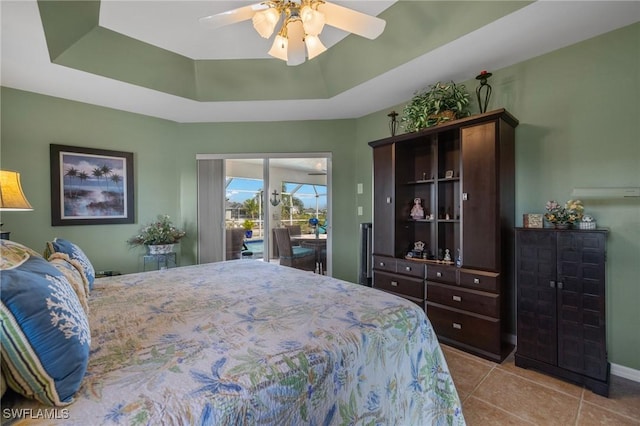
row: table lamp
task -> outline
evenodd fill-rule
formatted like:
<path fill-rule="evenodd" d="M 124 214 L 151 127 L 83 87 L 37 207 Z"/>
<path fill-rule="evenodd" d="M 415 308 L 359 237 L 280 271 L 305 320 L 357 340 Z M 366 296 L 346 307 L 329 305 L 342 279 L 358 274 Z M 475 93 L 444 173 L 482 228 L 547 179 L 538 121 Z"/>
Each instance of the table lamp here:
<path fill-rule="evenodd" d="M 0 211 L 32 211 L 33 208 L 26 198 L 22 190 L 20 180 L 20 175 L 18 172 L 6 170 L 0 170 Z M 10 232 L 1 231 L 0 237 L 3 239 L 9 239 Z"/>

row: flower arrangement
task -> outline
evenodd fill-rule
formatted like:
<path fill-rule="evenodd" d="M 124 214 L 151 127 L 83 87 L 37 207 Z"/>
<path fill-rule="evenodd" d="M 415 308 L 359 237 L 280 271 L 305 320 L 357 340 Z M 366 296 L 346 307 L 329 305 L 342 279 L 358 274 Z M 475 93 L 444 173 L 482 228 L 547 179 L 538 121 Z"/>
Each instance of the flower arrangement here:
<path fill-rule="evenodd" d="M 546 203 L 545 207 L 547 211 L 544 216 L 550 222 L 554 224 L 572 224 L 578 221 L 582 218 L 584 209 L 582 202 L 579 200 L 568 200 L 563 207 L 555 200 L 551 200 Z"/>
<path fill-rule="evenodd" d="M 128 239 L 127 242 L 130 246 L 149 245 L 160 245 L 173 244 L 177 243 L 180 239 L 186 235 L 186 232 L 178 229 L 173 225 L 168 215 L 158 215 L 157 220 L 142 227 L 139 233 Z"/>

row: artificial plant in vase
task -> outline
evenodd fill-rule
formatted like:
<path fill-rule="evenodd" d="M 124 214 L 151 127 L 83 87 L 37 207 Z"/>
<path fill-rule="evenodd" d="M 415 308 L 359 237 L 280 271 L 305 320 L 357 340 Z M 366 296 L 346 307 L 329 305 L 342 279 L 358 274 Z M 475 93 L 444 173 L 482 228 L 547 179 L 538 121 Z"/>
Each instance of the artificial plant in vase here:
<path fill-rule="evenodd" d="M 469 95 L 464 84 L 457 84 L 452 81 L 448 83 L 438 82 L 426 89 L 416 93 L 409 103 L 404 108 L 401 120 L 406 131 L 413 132 L 445 122 L 469 116 L 469 103 L 470 105 Z"/>
<path fill-rule="evenodd" d="M 186 232 L 175 227 L 168 215 L 158 215 L 157 220 L 142 227 L 138 233 L 127 240 L 127 243 L 131 246 L 141 246 L 143 245 L 148 247 L 157 246 L 169 246 L 178 243 L 180 239 L 186 235 Z M 169 247 L 164 250 L 171 250 Z"/>
<path fill-rule="evenodd" d="M 545 207 L 547 211 L 544 216 L 546 220 L 553 224 L 557 228 L 568 228 L 578 221 L 580 221 L 583 216 L 584 208 L 582 202 L 579 200 L 568 200 L 563 207 L 556 200 L 551 200 L 546 203 Z"/>
<path fill-rule="evenodd" d="M 245 231 L 245 237 L 249 239 L 250 238 L 252 238 L 254 223 L 252 220 L 248 219 L 246 219 L 243 223 L 243 228 Z"/>

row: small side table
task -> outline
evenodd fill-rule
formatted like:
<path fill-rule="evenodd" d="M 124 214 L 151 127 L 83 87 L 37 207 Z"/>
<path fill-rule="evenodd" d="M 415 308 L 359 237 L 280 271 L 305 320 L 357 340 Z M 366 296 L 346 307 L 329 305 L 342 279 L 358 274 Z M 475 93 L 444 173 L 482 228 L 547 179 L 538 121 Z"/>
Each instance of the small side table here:
<path fill-rule="evenodd" d="M 162 270 L 178 266 L 177 265 L 177 259 L 176 252 L 172 252 L 164 254 L 147 254 L 143 256 L 143 271 L 158 270 Z"/>

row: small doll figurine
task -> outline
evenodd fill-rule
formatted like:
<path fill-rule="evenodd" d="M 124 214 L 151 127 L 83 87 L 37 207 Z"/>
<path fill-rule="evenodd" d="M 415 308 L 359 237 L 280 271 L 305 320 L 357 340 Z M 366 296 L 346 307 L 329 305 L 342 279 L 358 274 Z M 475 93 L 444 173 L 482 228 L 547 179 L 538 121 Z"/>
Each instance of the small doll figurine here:
<path fill-rule="evenodd" d="M 410 216 L 415 220 L 423 219 L 424 217 L 424 210 L 421 205 L 421 199 L 419 198 L 415 198 L 414 201 L 414 205 L 411 210 Z"/>
<path fill-rule="evenodd" d="M 449 249 L 447 249 L 445 250 L 444 259 L 442 259 L 446 262 L 450 262 L 451 261 L 451 257 Z"/>

